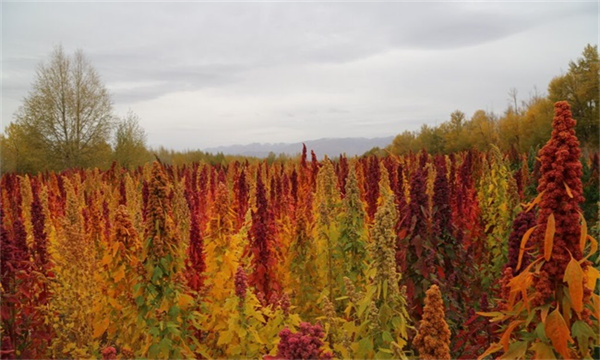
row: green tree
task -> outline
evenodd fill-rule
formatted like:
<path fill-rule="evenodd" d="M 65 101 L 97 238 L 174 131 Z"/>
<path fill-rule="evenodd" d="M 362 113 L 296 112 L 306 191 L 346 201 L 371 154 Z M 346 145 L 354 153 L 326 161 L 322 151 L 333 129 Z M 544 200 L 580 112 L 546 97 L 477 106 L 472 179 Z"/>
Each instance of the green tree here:
<path fill-rule="evenodd" d="M 411 151 L 415 152 L 419 150 L 416 141 L 416 133 L 408 131 L 404 131 L 404 132 L 400 134 L 395 137 L 392 143 L 388 148 L 389 151 L 395 154 L 405 154 Z"/>
<path fill-rule="evenodd" d="M 418 149 L 427 149 L 428 152 L 434 154 L 443 153 L 445 149 L 445 141 L 442 130 L 437 126 L 433 127 L 423 124 L 420 129 L 420 132 L 417 138 L 417 142 L 420 145 Z"/>
<path fill-rule="evenodd" d="M 547 97 L 534 96 L 528 101 L 526 110 L 523 115 L 523 126 L 520 127 L 524 133 L 520 140 L 523 151 L 528 151 L 531 149 L 538 148 L 544 145 L 549 137 L 552 130 L 552 122 L 554 111 L 553 103 Z"/>
<path fill-rule="evenodd" d="M 46 168 L 58 170 L 74 167 L 96 166 L 104 165 L 110 153 L 109 139 L 113 124 L 112 103 L 108 92 L 97 73 L 81 50 L 77 50 L 71 57 L 67 56 L 62 47 L 58 45 L 51 55 L 48 63 L 39 64 L 32 88 L 15 116 L 15 125 L 21 134 L 14 140 L 18 141 L 18 155 L 35 152 L 36 157 L 44 163 Z"/>
<path fill-rule="evenodd" d="M 490 144 L 497 144 L 498 140 L 498 136 L 497 123 L 493 115 L 481 110 L 477 110 L 473 115 L 470 121 L 467 125 L 467 131 L 469 138 L 469 142 L 471 146 L 483 151 L 490 149 Z"/>
<path fill-rule="evenodd" d="M 116 126 L 114 141 L 114 148 L 113 159 L 122 166 L 130 169 L 142 165 L 150 160 L 151 156 L 146 146 L 146 134 L 144 130 L 139 124 L 139 117 L 134 113 L 130 111 Z"/>
<path fill-rule="evenodd" d="M 581 57 L 575 62 L 571 61 L 569 65 L 569 71 L 564 75 L 556 77 L 551 81 L 548 88 L 549 98 L 552 103 L 563 100 L 568 101 L 571 107 L 573 118 L 577 120 L 576 131 L 578 137 L 582 143 L 586 144 L 594 149 L 598 149 L 599 143 L 598 135 L 599 133 L 599 113 L 600 97 L 599 84 L 600 80 L 598 47 L 588 44 L 584 49 Z"/>
<path fill-rule="evenodd" d="M 523 149 L 524 135 L 525 131 L 523 121 L 523 117 L 521 114 L 514 110 L 513 106 L 509 106 L 504 115 L 498 122 L 499 136 L 499 146 L 502 150 L 507 151 L 513 148 L 519 152 L 523 152 L 527 149 Z"/>
<path fill-rule="evenodd" d="M 7 126 L 4 134 L 0 136 L 1 173 L 16 172 L 18 173 L 33 172 L 44 169 L 44 164 L 41 158 L 44 154 L 38 149 L 28 144 L 23 127 L 12 123 Z"/>
<path fill-rule="evenodd" d="M 443 134 L 446 152 L 455 152 L 468 149 L 469 148 L 468 144 L 464 140 L 464 129 L 466 122 L 466 117 L 464 113 L 459 110 L 455 110 L 450 116 L 450 120 L 441 124 L 440 129 Z"/>

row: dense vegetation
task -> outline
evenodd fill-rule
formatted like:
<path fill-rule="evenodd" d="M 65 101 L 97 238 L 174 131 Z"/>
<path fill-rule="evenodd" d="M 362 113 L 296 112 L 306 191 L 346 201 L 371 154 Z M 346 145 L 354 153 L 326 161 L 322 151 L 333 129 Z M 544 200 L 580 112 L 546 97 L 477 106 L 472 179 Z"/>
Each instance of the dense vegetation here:
<path fill-rule="evenodd" d="M 253 160 L 213 164 L 197 162 L 178 166 L 157 162 L 130 170 L 114 165 L 108 169 L 74 169 L 30 175 L 4 174 L 1 181 L 2 310 L 2 356 L 6 358 L 291 358 L 471 358 L 491 354 L 512 358 L 588 358 L 599 344 L 598 245 L 598 153 L 582 156 L 568 103 L 557 102 L 551 136 L 539 153 L 502 152 L 498 147 L 445 154 L 417 153 L 319 161 L 313 152 L 310 160 L 305 148 L 299 158 L 273 162 Z"/>

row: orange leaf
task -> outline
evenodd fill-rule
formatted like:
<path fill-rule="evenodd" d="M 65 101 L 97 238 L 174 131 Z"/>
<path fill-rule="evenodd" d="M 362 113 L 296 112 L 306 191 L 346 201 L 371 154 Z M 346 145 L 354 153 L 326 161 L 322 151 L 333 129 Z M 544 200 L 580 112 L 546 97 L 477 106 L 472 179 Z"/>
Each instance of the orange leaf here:
<path fill-rule="evenodd" d="M 106 318 L 102 321 L 101 322 L 97 322 L 94 326 L 93 336 L 94 338 L 98 338 L 103 335 L 106 330 L 107 330 L 109 324 L 109 320 L 110 319 Z"/>
<path fill-rule="evenodd" d="M 543 190 L 542 192 L 538 194 L 536 198 L 530 203 L 528 205 L 526 209 L 525 208 L 525 212 L 529 212 L 533 207 L 541 201 L 542 196 L 544 192 Z"/>
<path fill-rule="evenodd" d="M 593 292 L 595 288 L 597 280 L 600 278 L 600 272 L 597 268 L 592 266 L 588 266 L 585 271 L 585 272 L 587 279 L 586 287 L 590 289 Z"/>
<path fill-rule="evenodd" d="M 565 183 L 567 182 L 563 182 L 568 196 L 571 198 L 573 198 L 573 195 L 571 190 L 567 184 Z"/>
<path fill-rule="evenodd" d="M 515 327 L 524 322 L 523 320 L 518 320 L 520 321 L 514 321 L 511 323 L 509 325 L 502 336 L 500 342 L 502 345 L 505 352 L 508 351 L 510 338 L 511 334 Z"/>
<path fill-rule="evenodd" d="M 120 281 L 120 280 L 124 278 L 125 274 L 124 266 L 120 266 L 118 270 L 114 273 L 113 278 L 113 279 L 115 283 Z"/>
<path fill-rule="evenodd" d="M 490 346 L 485 352 L 478 357 L 478 360 L 480 360 L 486 357 L 491 354 L 496 352 L 503 348 L 501 344 L 497 343 L 494 343 L 490 345 Z"/>
<path fill-rule="evenodd" d="M 508 304 L 508 310 L 511 311 L 515 303 L 517 293 L 521 293 L 525 304 L 529 310 L 530 305 L 527 298 L 527 291 L 531 285 L 533 280 L 533 276 L 530 269 L 542 259 L 539 258 L 527 266 L 528 267 L 518 275 L 512 278 L 509 282 L 510 292 Z"/>
<path fill-rule="evenodd" d="M 596 319 L 600 319 L 600 295 L 592 293 L 591 297 L 592 305 L 593 305 L 592 308 L 593 314 Z"/>
<path fill-rule="evenodd" d="M 178 303 L 179 307 L 183 309 L 187 309 L 188 307 L 194 300 L 190 295 L 185 294 L 181 294 L 178 299 Z"/>
<path fill-rule="evenodd" d="M 541 313 L 541 317 L 542 323 L 546 324 L 545 323 L 547 318 L 548 312 L 549 314 L 550 305 L 548 304 L 543 307 L 542 306 Z"/>
<path fill-rule="evenodd" d="M 569 290 L 569 294 L 571 299 L 572 307 L 579 315 L 583 309 L 583 281 L 584 273 L 578 261 L 571 256 L 571 259 L 566 268 L 564 276 L 563 281 L 567 282 Z"/>
<path fill-rule="evenodd" d="M 556 359 L 554 352 L 551 347 L 546 344 L 542 342 L 538 342 L 533 344 L 530 348 L 530 349 L 534 351 L 535 355 L 534 354 L 534 359 L 539 359 L 543 360 Z"/>
<path fill-rule="evenodd" d="M 544 247 L 544 259 L 548 262 L 551 258 L 552 250 L 555 231 L 555 218 L 552 212 L 548 218 L 545 236 Z"/>
<path fill-rule="evenodd" d="M 580 246 L 580 250 L 581 250 L 583 254 L 584 249 L 585 251 L 585 246 L 587 238 L 587 225 L 586 221 L 584 217 L 581 213 L 579 213 L 581 220 L 582 224 L 581 225 Z"/>
<path fill-rule="evenodd" d="M 553 312 L 549 314 L 546 320 L 545 327 L 545 331 L 546 335 L 552 342 L 554 349 L 566 359 L 571 357 L 570 356 L 567 343 L 569 342 L 573 343 L 573 340 L 570 335 L 570 331 L 563 317 L 557 308 Z"/>
<path fill-rule="evenodd" d="M 518 262 L 515 271 L 517 271 L 520 269 L 522 262 L 523 255 L 526 250 L 525 246 L 527 243 L 534 230 L 539 226 L 537 225 L 527 230 L 527 231 L 524 235 L 521 241 L 520 249 L 518 258 Z"/>
<path fill-rule="evenodd" d="M 588 255 L 583 259 L 586 260 L 592 255 L 596 253 L 598 249 L 598 241 L 594 238 L 588 234 L 587 237 L 589 240 L 591 244 L 590 253 L 589 251 Z"/>
<path fill-rule="evenodd" d="M 106 254 L 102 257 L 101 264 L 102 265 L 108 265 L 111 261 L 112 257 L 110 256 L 112 255 Z"/>

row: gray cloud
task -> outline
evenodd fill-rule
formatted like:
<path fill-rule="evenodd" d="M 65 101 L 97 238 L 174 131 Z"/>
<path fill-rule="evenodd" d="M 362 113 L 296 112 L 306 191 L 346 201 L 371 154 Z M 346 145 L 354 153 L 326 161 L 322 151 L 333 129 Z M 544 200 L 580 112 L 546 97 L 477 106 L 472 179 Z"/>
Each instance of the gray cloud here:
<path fill-rule="evenodd" d="M 181 128 L 211 130 L 212 136 L 196 136 L 210 146 L 245 140 L 227 130 L 232 127 L 252 131 L 258 141 L 267 138 L 268 131 L 275 131 L 283 137 L 322 137 L 351 134 L 379 136 L 417 128 L 423 123 L 441 122 L 457 107 L 467 112 L 482 108 L 503 109 L 508 88 L 517 87 L 524 95 L 534 86 L 544 89 L 547 82 L 579 54 L 587 42 L 597 42 L 598 3 L 511 3 L 507 2 L 423 3 L 406 2 L 388 3 L 196 3 L 192 2 L 162 3 L 4 3 L 3 7 L 3 107 L 2 114 L 4 126 L 34 79 L 36 64 L 46 59 L 55 44 L 62 43 L 66 50 L 83 49 L 113 94 L 117 111 L 130 108 L 140 114 L 152 142 L 177 147 L 181 139 L 178 131 L 165 132 L 162 124 L 167 116 Z"/>

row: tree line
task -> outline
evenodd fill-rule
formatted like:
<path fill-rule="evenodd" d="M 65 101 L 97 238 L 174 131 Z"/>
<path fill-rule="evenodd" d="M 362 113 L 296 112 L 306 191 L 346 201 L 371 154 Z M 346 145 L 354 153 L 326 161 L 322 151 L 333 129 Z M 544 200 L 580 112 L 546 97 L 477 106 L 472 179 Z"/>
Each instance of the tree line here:
<path fill-rule="evenodd" d="M 239 156 L 226 156 L 222 154 L 211 154 L 197 150 L 177 151 L 164 148 L 150 149 L 147 144 L 146 134 L 137 115 L 131 111 L 123 116 L 114 115 L 112 98 L 97 72 L 80 49 L 69 57 L 60 45 L 51 54 L 48 62 L 38 66 L 34 83 L 12 121 L 0 136 L 0 172 L 33 173 L 44 171 L 59 171 L 71 168 L 97 167 L 104 170 L 115 163 L 127 168 L 136 168 L 154 159 L 153 153 L 166 163 L 175 164 L 200 161 L 214 165 L 244 159 Z M 460 110 L 453 111 L 448 120 L 438 126 L 422 125 L 419 131 L 404 131 L 385 149 L 374 148 L 366 154 L 404 154 L 425 149 L 432 154 L 443 154 L 472 149 L 486 151 L 496 144 L 501 150 L 521 153 L 540 148 L 550 136 L 554 102 L 566 99 L 572 106 L 573 117 L 577 120 L 576 130 L 584 151 L 595 152 L 599 147 L 599 86 L 600 81 L 598 47 L 587 44 L 578 60 L 570 62 L 568 72 L 553 79 L 548 86 L 548 95 L 542 95 L 536 92 L 528 100 L 519 102 L 516 89 L 509 90 L 510 104 L 501 116 L 480 109 L 469 118 Z M 269 161 L 285 160 L 287 156 L 271 154 Z"/>
<path fill-rule="evenodd" d="M 424 149 L 433 154 L 446 154 L 475 148 L 481 151 L 488 151 L 494 144 L 504 151 L 514 151 L 521 153 L 542 147 L 552 132 L 553 104 L 558 101 L 567 100 L 572 108 L 573 118 L 578 121 L 575 129 L 584 151 L 595 152 L 599 146 L 599 115 L 598 111 L 600 99 L 599 85 L 600 81 L 598 47 L 587 44 L 580 59 L 570 62 L 568 72 L 552 79 L 548 86 L 548 94 L 544 96 L 535 91 L 528 100 L 519 102 L 516 89 L 510 89 L 508 93 L 510 104 L 501 116 L 488 111 L 478 110 L 469 119 L 464 112 L 457 110 L 450 115 L 450 119 L 437 126 L 423 124 L 419 131 L 406 131 L 396 136 L 392 144 L 384 150 L 395 154 L 403 154 Z M 371 153 L 386 153 L 380 149 L 372 149 Z"/>

